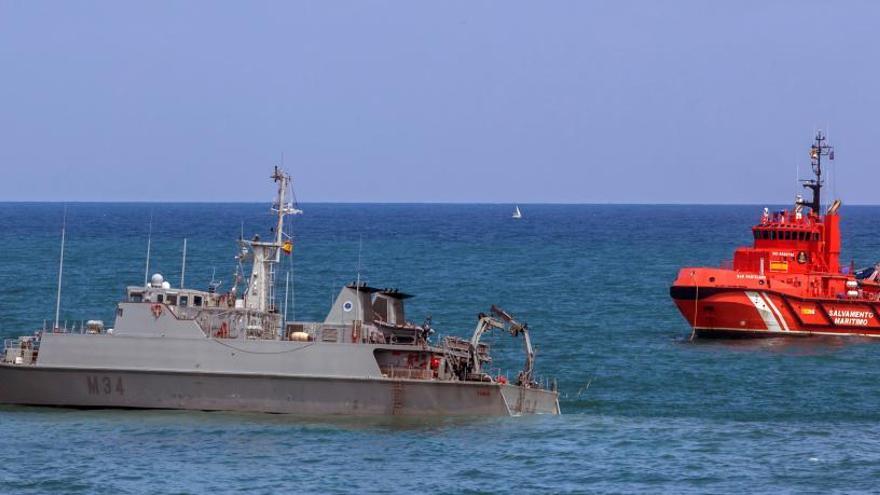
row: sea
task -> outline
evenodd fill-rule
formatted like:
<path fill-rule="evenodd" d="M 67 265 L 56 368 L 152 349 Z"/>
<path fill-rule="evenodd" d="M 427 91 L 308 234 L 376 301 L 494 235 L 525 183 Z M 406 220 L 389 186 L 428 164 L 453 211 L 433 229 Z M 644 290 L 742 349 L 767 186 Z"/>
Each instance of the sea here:
<path fill-rule="evenodd" d="M 520 205 L 524 218 L 512 220 L 513 205 L 457 204 L 307 204 L 292 222 L 295 250 L 278 268 L 279 294 L 287 294 L 289 318 L 322 320 L 340 286 L 359 279 L 377 287 L 394 287 L 417 296 L 408 301 L 408 318 L 419 324 L 429 316 L 438 334 L 470 335 L 478 314 L 496 303 L 529 324 L 536 345 L 538 376 L 558 382 L 562 415 L 464 419 L 310 418 L 282 415 L 179 411 L 86 410 L 3 406 L 0 411 L 0 493 L 44 494 L 359 493 L 848 493 L 880 491 L 880 341 L 850 338 L 690 341 L 690 329 L 669 298 L 668 289 L 681 266 L 717 265 L 731 258 L 735 247 L 751 243 L 750 226 L 759 220 L 763 205 Z M 49 203 L 0 203 L 0 338 L 32 333 L 54 318 L 62 223 L 67 221 L 60 317 L 71 325 L 98 318 L 112 326 L 115 306 L 126 286 L 142 284 L 146 273 L 161 273 L 175 286 L 180 283 L 183 245 L 187 241 L 185 286 L 205 287 L 214 280 L 224 290 L 232 287 L 238 236 L 269 235 L 273 221 L 267 204 Z M 846 206 L 842 209 L 843 265 L 870 266 L 880 259 L 880 207 Z M 521 341 L 499 334 L 490 338 L 498 367 L 516 372 L 523 364 Z M 148 270 L 147 238 L 152 230 Z"/>

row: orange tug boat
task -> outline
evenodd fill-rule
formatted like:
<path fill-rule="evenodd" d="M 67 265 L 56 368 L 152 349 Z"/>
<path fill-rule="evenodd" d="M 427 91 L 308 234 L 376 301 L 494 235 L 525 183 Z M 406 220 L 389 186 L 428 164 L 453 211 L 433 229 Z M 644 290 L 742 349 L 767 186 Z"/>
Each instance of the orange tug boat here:
<path fill-rule="evenodd" d="M 810 151 L 811 164 L 815 179 L 804 180 L 804 187 L 812 191 L 812 200 L 808 202 L 798 195 L 793 211 L 785 210 L 771 213 L 765 208 L 760 222 L 753 227 L 754 243 L 752 247 L 740 247 L 735 252 L 733 260 L 718 267 L 683 267 L 670 289 L 670 294 L 681 313 L 690 324 L 696 337 L 765 337 L 831 335 L 880 336 L 880 282 L 880 265 L 857 272 L 851 267 L 842 271 L 840 264 L 839 200 L 835 200 L 821 215 L 822 157 L 834 158 L 833 148 L 827 144 L 825 136 L 819 130 Z"/>

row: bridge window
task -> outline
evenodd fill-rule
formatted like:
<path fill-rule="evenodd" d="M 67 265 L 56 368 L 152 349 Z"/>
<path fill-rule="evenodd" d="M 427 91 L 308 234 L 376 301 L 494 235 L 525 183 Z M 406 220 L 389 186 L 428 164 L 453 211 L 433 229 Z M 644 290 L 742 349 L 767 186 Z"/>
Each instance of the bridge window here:
<path fill-rule="evenodd" d="M 194 296 L 193 299 L 193 305 L 199 307 L 201 307 L 203 303 L 203 300 L 201 296 Z"/>
<path fill-rule="evenodd" d="M 179 305 L 182 307 L 186 307 L 188 304 L 188 296 L 180 296 L 179 301 Z"/>

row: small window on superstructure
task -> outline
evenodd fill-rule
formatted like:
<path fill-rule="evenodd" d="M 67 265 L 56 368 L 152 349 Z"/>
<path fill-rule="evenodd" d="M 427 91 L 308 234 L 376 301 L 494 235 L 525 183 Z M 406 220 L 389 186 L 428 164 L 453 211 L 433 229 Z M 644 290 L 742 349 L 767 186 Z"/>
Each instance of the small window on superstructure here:
<path fill-rule="evenodd" d="M 133 292 L 129 294 L 129 301 L 132 302 L 137 303 L 142 301 L 142 293 L 138 292 Z"/>
<path fill-rule="evenodd" d="M 159 303 L 163 303 L 164 301 L 164 294 L 163 294 L 159 293 L 161 294 L 156 294 L 156 302 Z"/>
<path fill-rule="evenodd" d="M 176 305 L 177 303 L 177 296 L 173 294 L 168 294 L 167 297 L 167 303 L 170 305 Z"/>
<path fill-rule="evenodd" d="M 193 296 L 193 306 L 201 307 L 203 303 L 203 300 L 201 296 Z"/>
<path fill-rule="evenodd" d="M 179 306 L 184 307 L 186 307 L 188 304 L 188 296 L 180 296 L 179 299 Z"/>
<path fill-rule="evenodd" d="M 813 233 L 813 240 L 815 241 L 819 241 L 820 237 L 819 233 Z"/>
<path fill-rule="evenodd" d="M 777 236 L 777 232 L 775 231 L 770 231 L 770 240 L 776 240 Z"/>

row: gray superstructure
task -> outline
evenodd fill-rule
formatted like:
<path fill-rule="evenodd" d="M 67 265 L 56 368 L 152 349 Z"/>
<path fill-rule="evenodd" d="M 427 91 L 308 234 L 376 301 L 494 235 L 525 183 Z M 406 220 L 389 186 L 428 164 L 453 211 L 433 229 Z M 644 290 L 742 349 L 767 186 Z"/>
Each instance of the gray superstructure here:
<path fill-rule="evenodd" d="M 448 337 L 432 343 L 430 324 L 416 325 L 406 319 L 404 303 L 409 296 L 396 290 L 374 288 L 358 282 L 343 287 L 323 322 L 285 321 L 275 298 L 275 268 L 283 255 L 291 253 L 292 243 L 284 229 L 285 216 L 300 212 L 286 200 L 291 178 L 277 168 L 271 178 L 278 184 L 278 196 L 273 208 L 278 220 L 269 241 L 239 239 L 238 265 L 251 264 L 250 275 L 238 272 L 235 285 L 227 292 L 174 288 L 157 273 L 144 285 L 127 287 L 125 299 L 117 305 L 114 328 L 107 329 L 97 320 L 75 331 L 55 327 L 7 341 L 0 362 L 0 403 L 81 407 L 104 407 L 252 411 L 314 415 L 509 415 L 538 413 L 559 414 L 558 396 L 554 385 L 540 385 L 533 372 L 534 354 L 527 327 L 494 305 L 489 314 L 480 314 L 471 338 Z M 514 379 L 487 373 L 492 358 L 481 336 L 490 330 L 501 330 L 523 339 L 526 364 Z"/>

